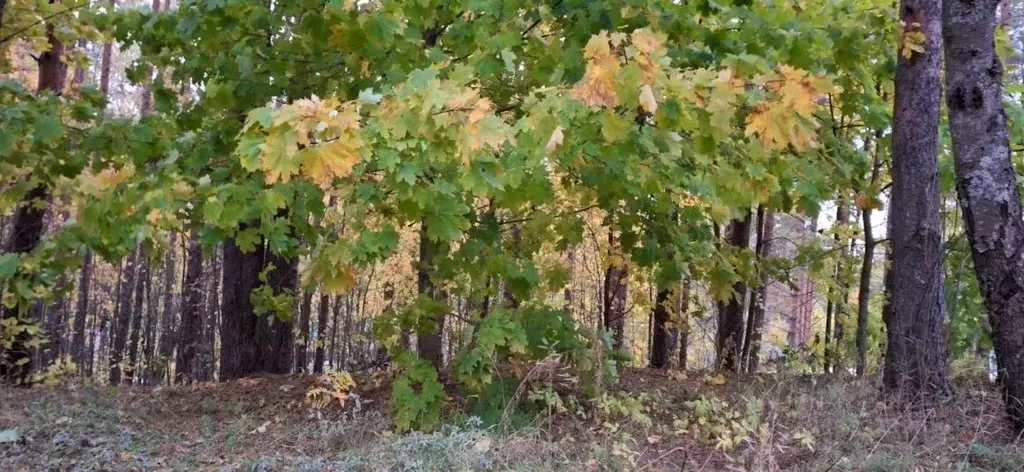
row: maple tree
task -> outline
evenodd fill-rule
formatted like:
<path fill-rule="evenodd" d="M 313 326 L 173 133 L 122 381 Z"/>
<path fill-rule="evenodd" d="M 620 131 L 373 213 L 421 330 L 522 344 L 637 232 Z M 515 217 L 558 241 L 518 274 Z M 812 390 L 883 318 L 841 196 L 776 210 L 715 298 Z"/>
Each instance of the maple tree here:
<path fill-rule="evenodd" d="M 154 309 L 145 284 L 167 256 L 165 274 L 173 274 L 174 238 L 183 242 L 181 332 L 159 350 L 180 382 L 309 369 L 306 350 L 315 349 L 314 372 L 347 347 L 336 349 L 339 312 L 351 317 L 361 295 L 360 315 L 372 319 L 373 348 L 385 351 L 399 374 L 393 385 L 395 423 L 401 428 L 435 428 L 448 397 L 442 382 L 452 380 L 487 403 L 505 386 L 498 365 L 522 366 L 556 356 L 582 371 L 595 395 L 615 377 L 616 366 L 647 354 L 626 334 L 635 306 L 652 314 L 651 366 L 669 366 L 669 353 L 717 305 L 716 364 L 727 370 L 757 370 L 762 349 L 773 341 L 764 330 L 769 285 L 796 285 L 798 265 L 821 287 L 829 306 L 822 341 L 799 347 L 820 352 L 827 372 L 854 351 L 862 375 L 881 338 L 881 312 L 872 293 L 876 241 L 871 214 L 888 203 L 893 131 L 894 68 L 930 58 L 938 39 L 915 17 L 894 23 L 895 7 L 879 1 L 776 2 L 497 0 L 467 2 L 182 0 L 173 6 L 113 9 L 83 0 L 8 2 L 3 8 L 0 50 L 8 73 L 14 43 L 83 67 L 89 60 L 78 49 L 53 47 L 91 40 L 139 51 L 123 74 L 146 91 L 140 117 L 104 116 L 105 96 L 85 85 L 61 94 L 34 91 L 9 78 L 0 83 L 0 167 L 3 171 L 0 212 L 13 215 L 58 197 L 69 217 L 60 229 L 0 255 L 0 283 L 4 288 L 3 351 L 43 341 L 31 307 L 65 296 L 68 284 L 57 281 L 95 256 L 119 267 L 117 289 Z M 139 365 L 137 344 L 171 329 L 171 309 L 140 342 L 141 303 L 118 303 L 110 379 Z M 796 214 L 815 220 L 826 211 L 838 217 L 826 233 L 781 258 L 777 221 Z M 574 307 L 575 251 L 586 249 L 597 267 L 595 322 Z M 375 270 L 383 268 L 391 293 L 366 312 Z M 205 298 L 204 271 L 214 270 L 213 299 Z M 217 315 L 204 322 L 204 304 L 212 304 Z"/>

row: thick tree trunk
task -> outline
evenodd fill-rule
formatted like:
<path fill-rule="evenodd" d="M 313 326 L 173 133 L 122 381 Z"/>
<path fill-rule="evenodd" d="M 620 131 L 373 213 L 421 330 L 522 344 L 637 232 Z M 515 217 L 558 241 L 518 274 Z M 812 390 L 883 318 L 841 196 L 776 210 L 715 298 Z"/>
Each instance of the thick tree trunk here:
<path fill-rule="evenodd" d="M 109 366 L 108 379 L 111 384 L 119 384 L 123 379 L 123 365 L 124 355 L 128 340 L 129 329 L 132 321 L 134 291 L 137 280 L 137 264 L 140 250 L 137 246 L 128 257 L 122 270 L 122 276 L 118 292 L 118 299 L 117 314 L 114 321 L 111 350 L 109 358 Z"/>
<path fill-rule="evenodd" d="M 306 290 L 303 296 L 301 307 L 300 307 L 295 350 L 295 372 L 307 372 L 307 354 L 309 347 L 309 343 L 310 321 L 314 291 L 310 290 Z"/>
<path fill-rule="evenodd" d="M 692 331 L 692 318 L 690 315 L 690 301 L 691 281 L 688 279 L 682 283 L 681 294 L 678 303 L 678 316 L 680 320 L 680 325 L 678 328 L 679 347 L 678 360 L 678 368 L 681 370 L 686 370 L 688 366 L 688 351 L 690 335 Z"/>
<path fill-rule="evenodd" d="M 670 308 L 672 293 L 670 289 L 664 288 L 659 290 L 656 297 L 652 315 L 653 320 L 652 333 L 652 353 L 649 367 L 656 368 L 665 368 L 669 366 L 670 356 L 675 347 L 678 331 L 668 325 L 673 322 Z"/>
<path fill-rule="evenodd" d="M 431 276 L 434 269 L 434 260 L 445 250 L 443 244 L 433 241 L 428 236 L 427 222 L 423 220 L 420 231 L 420 239 L 419 258 L 417 270 L 417 279 L 418 293 L 422 296 L 426 296 L 436 300 L 441 300 L 439 290 Z M 431 329 L 417 333 L 417 347 L 419 356 L 430 363 L 436 368 L 440 369 L 443 363 L 443 335 L 445 318 L 444 314 L 437 314 L 437 318 L 434 322 Z"/>
<path fill-rule="evenodd" d="M 994 40 L 997 0 L 946 1 L 944 13 L 947 96 L 958 192 L 967 235 L 972 247 L 974 265 L 992 329 L 992 337 L 998 368 L 998 378 L 1008 410 L 1017 428 L 1024 430 L 1024 219 L 1008 139 L 1007 123 L 1002 104 L 1002 65 L 996 53 Z"/>
<path fill-rule="evenodd" d="M 324 361 L 325 355 L 324 351 L 327 340 L 326 338 L 328 318 L 330 311 L 330 297 L 326 292 L 322 292 L 320 299 L 320 305 L 318 310 L 316 346 L 314 353 L 314 373 L 323 373 L 324 369 Z M 337 319 L 337 307 L 335 307 L 335 323 Z M 308 334 L 308 327 L 306 333 Z"/>
<path fill-rule="evenodd" d="M 628 292 L 628 268 L 618 240 L 613 229 L 609 229 L 608 240 L 611 261 L 605 272 L 603 287 L 603 326 L 612 333 L 613 346 L 616 350 L 624 347 L 624 330 Z"/>
<path fill-rule="evenodd" d="M 893 253 L 891 306 L 886 320 L 888 341 L 883 380 L 884 388 L 891 393 L 915 400 L 949 390 L 946 341 L 941 329 L 946 316 L 943 293 L 943 256 L 940 211 L 941 189 L 937 167 L 940 83 L 941 41 L 941 0 L 901 0 L 900 15 L 905 34 L 918 31 L 924 35 L 924 53 L 901 51 L 898 57 L 895 87 L 892 146 L 892 182 L 890 233 Z"/>
<path fill-rule="evenodd" d="M 282 320 L 271 314 L 259 316 L 256 322 L 256 334 L 255 338 L 257 357 L 257 364 L 250 367 L 250 373 L 275 373 L 282 374 L 291 372 L 293 361 L 292 355 L 294 340 L 291 320 Z M 287 292 L 294 292 L 297 286 L 298 278 L 298 259 L 279 255 L 271 253 L 269 246 L 264 244 L 265 262 L 263 269 L 272 264 L 273 268 L 268 274 L 267 283 L 273 290 L 275 295 Z"/>
<path fill-rule="evenodd" d="M 769 279 L 766 271 L 759 269 L 757 286 L 753 288 L 748 314 L 747 330 L 745 336 L 743 355 L 744 363 L 747 372 L 756 372 L 759 366 L 759 359 L 765 312 L 767 289 Z M 759 207 L 758 216 L 757 239 L 755 245 L 758 262 L 760 263 L 767 257 L 771 255 L 774 232 L 775 217 L 772 211 L 764 211 L 763 207 Z"/>
<path fill-rule="evenodd" d="M 208 261 L 209 270 L 207 296 L 207 300 L 204 319 L 204 340 L 202 353 L 203 357 L 203 380 L 210 380 L 215 378 L 217 337 L 221 321 L 220 316 L 221 308 L 220 299 L 222 275 L 222 264 L 219 251 L 214 250 Z"/>
<path fill-rule="evenodd" d="M 186 268 L 184 276 L 181 313 L 181 317 L 177 337 L 177 355 L 175 365 L 175 377 L 176 383 L 189 383 L 198 381 L 203 378 L 201 360 L 203 333 L 202 317 L 203 309 L 203 251 L 199 239 L 198 231 L 191 231 L 186 253 Z"/>
<path fill-rule="evenodd" d="M 738 371 L 741 363 L 738 359 L 741 353 L 744 336 L 744 309 L 747 287 L 744 282 L 740 281 L 733 285 L 733 295 L 727 302 L 719 304 L 718 325 L 716 343 L 716 361 L 719 369 L 731 371 Z M 752 215 L 749 211 L 742 220 L 734 220 L 730 223 L 727 233 L 728 243 L 738 250 L 748 248 L 750 243 L 750 230 L 752 222 Z"/>

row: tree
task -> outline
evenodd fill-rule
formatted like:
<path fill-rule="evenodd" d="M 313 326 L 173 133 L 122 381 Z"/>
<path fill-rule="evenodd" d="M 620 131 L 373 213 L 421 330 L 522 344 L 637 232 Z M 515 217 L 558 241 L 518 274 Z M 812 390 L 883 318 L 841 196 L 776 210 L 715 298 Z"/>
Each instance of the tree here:
<path fill-rule="evenodd" d="M 732 293 L 726 301 L 720 301 L 718 312 L 718 326 L 716 340 L 716 362 L 719 369 L 730 371 L 738 371 L 741 366 L 741 354 L 743 346 L 744 332 L 744 309 L 747 292 L 747 285 L 741 280 L 737 280 L 732 287 Z M 750 243 L 750 232 L 752 221 L 752 213 L 748 210 L 744 217 L 733 220 L 729 225 L 726 231 L 727 242 L 733 250 L 740 250 L 748 248 Z"/>
<path fill-rule="evenodd" d="M 655 368 L 665 368 L 669 366 L 670 355 L 675 347 L 678 330 L 670 325 L 673 320 L 672 314 L 674 310 L 669 310 L 672 303 L 672 293 L 670 289 L 660 288 L 657 293 L 652 315 L 652 341 L 650 367 Z"/>
<path fill-rule="evenodd" d="M 198 232 L 193 231 L 188 240 L 185 255 L 186 268 L 184 274 L 182 292 L 181 318 L 177 332 L 177 349 L 175 367 L 175 383 L 189 383 L 203 380 L 201 359 L 203 332 L 202 316 L 203 310 L 203 251 Z"/>
<path fill-rule="evenodd" d="M 942 23 L 940 0 L 901 0 L 899 14 L 903 27 L 895 80 L 892 143 L 892 191 L 889 223 L 892 254 L 890 306 L 885 320 L 888 340 L 883 379 L 884 388 L 891 393 L 914 400 L 933 394 L 943 393 L 949 389 L 946 343 L 942 328 L 946 316 L 943 293 L 943 252 L 940 213 L 940 185 L 938 177 L 938 141 Z"/>
<path fill-rule="evenodd" d="M 612 228 L 608 235 L 609 256 L 610 260 L 605 272 L 603 290 L 603 300 L 604 328 L 611 333 L 614 348 L 619 349 L 624 346 L 624 326 L 627 313 L 628 279 L 629 273 L 627 264 L 623 256 L 621 248 Z"/>
<path fill-rule="evenodd" d="M 998 367 L 998 382 L 1002 389 L 1007 409 L 1017 428 L 1024 430 L 1024 251 L 1024 224 L 1017 175 L 1012 164 L 1006 118 L 1003 107 L 1002 65 L 995 48 L 998 0 L 980 0 L 973 2 L 945 2 L 943 16 L 946 63 L 946 95 L 953 146 L 958 195 L 977 277 L 992 329 L 991 333 Z"/>
<path fill-rule="evenodd" d="M 761 342 L 766 310 L 766 300 L 769 281 L 768 271 L 763 267 L 767 257 L 771 256 L 774 236 L 775 216 L 774 212 L 759 205 L 758 209 L 755 248 L 758 265 L 758 269 L 756 285 L 751 289 L 751 298 L 743 350 L 743 366 L 746 371 L 752 373 L 757 371 L 760 359 Z"/>

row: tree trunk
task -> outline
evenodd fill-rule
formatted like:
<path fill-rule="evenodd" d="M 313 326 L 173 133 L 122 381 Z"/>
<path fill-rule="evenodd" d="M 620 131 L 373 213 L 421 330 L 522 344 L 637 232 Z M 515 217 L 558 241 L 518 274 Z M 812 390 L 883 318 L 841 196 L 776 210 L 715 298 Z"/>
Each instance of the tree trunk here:
<path fill-rule="evenodd" d="M 719 313 L 716 346 L 716 356 L 719 369 L 731 371 L 739 371 L 740 363 L 737 359 L 741 352 L 744 335 L 744 309 L 747 287 L 744 282 L 738 281 L 733 286 L 733 296 L 726 302 L 719 304 Z M 742 220 L 734 220 L 730 223 L 727 233 L 728 242 L 737 250 L 748 249 L 750 242 L 750 229 L 752 222 L 752 215 L 749 211 Z"/>
<path fill-rule="evenodd" d="M 138 253 L 137 263 L 138 267 L 137 280 L 135 286 L 135 291 L 132 316 L 131 321 L 131 329 L 128 347 L 128 353 L 129 361 L 124 372 L 124 382 L 130 384 L 134 382 L 134 374 L 138 357 L 138 348 L 141 334 L 144 303 L 145 290 L 149 277 L 149 266 L 148 257 L 144 248 L 141 244 L 137 249 Z"/>
<path fill-rule="evenodd" d="M 272 373 L 283 374 L 291 372 L 293 361 L 292 355 L 294 340 L 291 320 L 282 320 L 271 314 L 257 316 L 255 336 L 253 340 L 256 344 L 257 364 L 249 367 L 249 373 Z M 293 293 L 297 286 L 298 278 L 298 260 L 291 257 L 273 254 L 268 245 L 264 244 L 265 263 L 261 270 L 271 265 L 274 267 L 268 274 L 267 283 L 273 290 L 274 294 Z"/>
<path fill-rule="evenodd" d="M 626 308 L 628 293 L 628 268 L 618 240 L 613 229 L 609 229 L 608 239 L 610 260 L 609 265 L 605 272 L 604 282 L 603 311 L 604 315 L 603 326 L 612 333 L 613 346 L 616 350 L 624 347 L 624 327 L 626 315 Z"/>
<path fill-rule="evenodd" d="M 309 346 L 310 319 L 312 307 L 313 290 L 306 290 L 303 297 L 299 315 L 297 335 L 295 350 L 295 371 L 301 373 L 307 371 L 307 354 Z"/>
<path fill-rule="evenodd" d="M 321 292 L 320 305 L 318 311 L 317 328 L 317 338 L 315 343 L 314 360 L 314 373 L 324 373 L 325 348 L 327 340 L 325 335 L 330 311 L 330 296 L 325 292 Z M 337 307 L 335 307 L 335 314 L 337 314 Z M 338 317 L 335 315 L 335 323 Z M 306 332 L 308 336 L 308 327 Z"/>
<path fill-rule="evenodd" d="M 689 312 L 690 304 L 691 281 L 688 279 L 682 283 L 681 293 L 678 303 L 678 314 L 681 324 L 678 329 L 679 344 L 678 367 L 681 370 L 686 370 L 688 366 L 688 351 L 690 335 L 692 330 L 692 319 Z"/>
<path fill-rule="evenodd" d="M 671 289 L 663 288 L 657 293 L 652 315 L 653 320 L 652 329 L 652 347 L 650 367 L 655 368 L 665 368 L 669 366 L 670 354 L 674 350 L 678 331 L 669 327 L 669 323 L 673 321 L 669 307 L 671 303 Z"/>
<path fill-rule="evenodd" d="M 858 377 L 862 377 L 866 371 L 867 361 L 867 347 L 869 312 L 869 304 L 871 296 L 871 282 L 873 267 L 875 243 L 871 219 L 873 211 L 869 208 L 864 208 L 862 212 L 863 230 L 865 247 L 862 262 L 860 274 L 858 297 L 857 330 L 857 358 L 856 373 Z"/>
<path fill-rule="evenodd" d="M 137 281 L 137 263 L 139 256 L 140 249 L 138 245 L 128 257 L 122 270 L 123 274 L 118 292 L 118 299 L 117 315 L 114 321 L 111 352 L 109 359 L 109 366 L 108 379 L 111 384 L 118 384 L 124 379 L 122 374 L 124 354 L 128 340 L 129 329 L 132 321 L 134 289 Z"/>
<path fill-rule="evenodd" d="M 72 360 L 78 367 L 79 374 L 83 374 L 86 358 L 85 342 L 86 338 L 86 323 L 89 305 L 90 289 L 93 267 L 93 258 L 91 252 L 87 251 L 85 255 L 80 275 L 75 315 L 72 326 L 73 334 L 72 332 L 71 356 Z"/>
<path fill-rule="evenodd" d="M 209 260 L 209 275 L 206 306 L 204 320 L 204 341 L 202 353 L 203 380 L 210 380 L 215 378 L 217 336 L 219 332 L 218 328 L 221 322 L 220 317 L 220 303 L 222 262 L 218 251 L 213 251 Z"/>
<path fill-rule="evenodd" d="M 177 338 L 177 356 L 175 364 L 175 377 L 176 383 L 189 383 L 201 380 L 202 376 L 201 356 L 203 336 L 202 314 L 203 310 L 203 251 L 199 239 L 198 231 L 193 230 L 190 235 L 185 256 L 186 260 L 186 268 L 184 276 L 181 315 Z"/>
<path fill-rule="evenodd" d="M 176 344 L 175 331 L 175 315 L 173 307 L 173 287 L 176 276 L 175 272 L 176 262 L 174 257 L 176 236 L 173 232 L 170 236 L 169 250 L 166 256 L 164 268 L 164 280 L 162 292 L 162 311 L 158 334 L 158 358 L 154 363 L 154 378 L 164 380 L 170 383 L 170 365 Z"/>
<path fill-rule="evenodd" d="M 840 235 L 836 234 L 833 239 L 836 247 L 840 251 L 834 274 L 835 280 L 838 287 L 829 291 L 829 298 L 826 313 L 824 363 L 824 369 L 826 373 L 833 372 L 838 363 L 839 348 L 842 338 L 841 316 L 844 310 L 844 303 L 848 295 L 845 283 L 846 271 L 845 266 L 847 254 L 847 247 Z M 844 195 L 837 198 L 836 225 L 848 225 L 849 213 L 849 205 Z"/>
<path fill-rule="evenodd" d="M 419 295 L 429 297 L 435 300 L 441 300 L 439 291 L 432 277 L 432 272 L 434 268 L 434 260 L 444 248 L 443 244 L 430 240 L 426 221 L 424 220 L 421 225 L 420 236 L 419 260 L 417 270 L 417 283 Z M 443 313 L 437 314 L 437 318 L 432 324 L 432 329 L 424 330 L 417 333 L 417 347 L 419 356 L 432 364 L 435 368 L 440 369 L 443 363 L 443 335 L 445 318 Z"/>
<path fill-rule="evenodd" d="M 941 329 L 946 316 L 943 293 L 943 255 L 940 210 L 941 191 L 937 162 L 940 88 L 941 32 L 941 0 L 901 0 L 900 15 L 905 33 L 918 31 L 925 36 L 924 53 L 901 50 L 898 58 L 895 85 L 892 146 L 891 240 L 893 253 L 891 307 L 886 320 L 888 340 L 883 382 L 886 391 L 915 400 L 936 393 L 943 393 L 949 390 L 946 341 Z"/>
<path fill-rule="evenodd" d="M 757 287 L 753 288 L 748 314 L 748 319 L 743 352 L 744 365 L 747 371 L 753 373 L 758 370 L 765 311 L 767 288 L 769 280 L 767 272 L 763 268 L 759 268 Z M 775 220 L 774 213 L 770 211 L 764 211 L 763 207 L 759 207 L 758 216 L 757 239 L 755 245 L 758 262 L 762 263 L 766 257 L 771 256 Z"/>
<path fill-rule="evenodd" d="M 967 235 L 972 247 L 972 258 L 992 329 L 992 339 L 998 367 L 998 376 L 1008 411 L 1018 429 L 1024 430 L 1024 221 L 1008 139 L 1007 123 L 1002 104 L 1002 65 L 995 51 L 996 0 L 977 0 L 973 2 L 946 2 L 944 13 L 947 96 L 958 192 Z"/>

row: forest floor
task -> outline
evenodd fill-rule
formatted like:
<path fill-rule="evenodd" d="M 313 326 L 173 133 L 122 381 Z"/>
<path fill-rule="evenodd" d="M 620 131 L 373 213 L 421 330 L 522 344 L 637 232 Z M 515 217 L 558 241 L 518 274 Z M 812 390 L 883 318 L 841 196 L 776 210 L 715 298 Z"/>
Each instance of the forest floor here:
<path fill-rule="evenodd" d="M 1024 443 L 1007 430 L 998 393 L 985 381 L 958 377 L 955 395 L 926 408 L 899 409 L 880 401 L 876 387 L 865 382 L 785 374 L 725 378 L 708 374 L 634 369 L 622 372 L 619 389 L 584 408 L 553 386 L 538 386 L 522 396 L 548 411 L 513 426 L 510 418 L 498 426 L 486 427 L 464 415 L 450 415 L 446 425 L 431 433 L 394 434 L 387 412 L 390 387 L 386 374 L 357 378 L 359 399 L 314 410 L 305 398 L 308 390 L 322 384 L 322 377 L 304 375 L 259 377 L 222 383 L 179 387 L 109 387 L 83 384 L 0 390 L 0 471 L 40 470 L 552 470 L 1024 470 Z"/>

